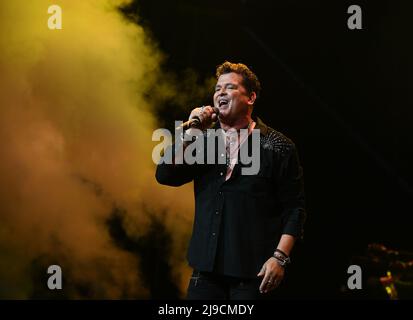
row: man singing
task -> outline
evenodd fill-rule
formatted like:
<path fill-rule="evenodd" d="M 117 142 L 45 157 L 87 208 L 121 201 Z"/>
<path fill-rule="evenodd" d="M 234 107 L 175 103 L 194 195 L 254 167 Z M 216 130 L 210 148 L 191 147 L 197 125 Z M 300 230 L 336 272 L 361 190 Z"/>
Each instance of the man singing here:
<path fill-rule="evenodd" d="M 303 175 L 294 143 L 282 134 L 267 126 L 258 118 L 252 116 L 254 105 L 260 91 L 260 84 L 255 74 L 245 64 L 225 62 L 216 69 L 217 82 L 213 99 L 214 107 L 210 106 L 192 109 L 189 119 L 198 119 L 197 128 L 206 133 L 198 139 L 208 139 L 207 128 L 222 129 L 225 147 L 223 153 L 216 149 L 216 158 L 225 157 L 225 161 L 218 161 L 214 164 L 204 163 L 188 164 L 185 160 L 158 164 L 155 177 L 159 183 L 172 186 L 179 186 L 194 180 L 195 212 L 193 231 L 188 252 L 188 262 L 194 270 L 190 280 L 187 295 L 187 299 L 260 299 L 269 296 L 271 291 L 279 286 L 284 277 L 285 269 L 290 262 L 290 254 L 296 240 L 303 236 L 303 225 L 305 220 Z M 239 161 L 243 148 L 247 148 L 248 153 L 257 153 L 255 159 L 259 159 L 259 170 L 254 174 L 245 174 L 246 164 Z M 253 132 L 258 132 L 259 141 L 258 148 L 252 148 Z M 184 137 L 184 141 L 180 147 L 184 149 L 195 142 Z M 172 152 L 175 160 L 179 155 L 172 145 L 164 153 Z M 188 135 L 193 128 L 184 132 Z M 246 134 L 240 134 L 243 130 Z"/>

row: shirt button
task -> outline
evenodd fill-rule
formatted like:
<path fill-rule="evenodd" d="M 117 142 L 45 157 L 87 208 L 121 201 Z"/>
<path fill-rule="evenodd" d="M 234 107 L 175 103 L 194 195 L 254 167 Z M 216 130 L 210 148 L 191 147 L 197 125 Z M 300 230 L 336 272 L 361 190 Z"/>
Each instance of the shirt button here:
<path fill-rule="evenodd" d="M 223 176 L 223 172 L 220 172 L 220 175 Z"/>
<path fill-rule="evenodd" d="M 222 152 L 221 157 L 224 157 L 224 154 Z"/>
<path fill-rule="evenodd" d="M 219 211 L 216 211 L 215 214 L 218 215 L 219 213 Z"/>
<path fill-rule="evenodd" d="M 215 236 L 216 235 L 215 231 L 213 234 L 212 232 L 212 236 Z"/>

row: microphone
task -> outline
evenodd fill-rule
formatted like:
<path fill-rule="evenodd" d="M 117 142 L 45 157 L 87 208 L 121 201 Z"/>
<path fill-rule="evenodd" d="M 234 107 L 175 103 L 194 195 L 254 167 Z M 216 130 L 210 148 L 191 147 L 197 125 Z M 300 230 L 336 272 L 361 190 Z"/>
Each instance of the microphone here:
<path fill-rule="evenodd" d="M 202 124 L 201 118 L 198 116 L 194 116 L 193 118 L 183 123 L 175 129 L 181 129 L 181 127 L 184 131 L 190 128 L 200 128 Z M 213 107 L 214 112 L 218 117 L 219 113 L 219 109 L 217 107 Z"/>

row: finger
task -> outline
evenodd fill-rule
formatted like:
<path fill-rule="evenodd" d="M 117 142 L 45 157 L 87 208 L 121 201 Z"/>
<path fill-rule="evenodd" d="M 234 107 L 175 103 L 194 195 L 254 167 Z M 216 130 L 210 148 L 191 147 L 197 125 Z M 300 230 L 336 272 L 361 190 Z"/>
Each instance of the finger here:
<path fill-rule="evenodd" d="M 264 275 L 265 269 L 265 265 L 261 268 L 260 272 L 256 275 L 259 277 Z"/>
<path fill-rule="evenodd" d="M 267 293 L 271 288 L 272 287 L 272 283 L 271 280 L 263 281 L 265 280 L 263 280 L 261 292 L 263 293 Z"/>
<path fill-rule="evenodd" d="M 275 277 L 277 278 L 273 279 L 270 290 L 268 291 L 273 290 L 279 287 L 283 279 L 283 277 Z"/>
<path fill-rule="evenodd" d="M 267 291 L 265 292 L 268 292 L 273 290 L 277 287 L 279 282 L 276 280 L 272 280 L 270 284 L 269 282 L 266 289 Z"/>
<path fill-rule="evenodd" d="M 270 280 L 270 273 L 268 272 L 266 272 L 260 286 L 260 290 L 261 292 L 265 292 L 266 289 L 268 285 L 268 281 Z"/>
<path fill-rule="evenodd" d="M 197 107 L 193 109 L 190 114 L 189 119 L 191 119 L 195 117 L 202 117 L 202 109 L 201 107 Z"/>
<path fill-rule="evenodd" d="M 214 113 L 215 112 L 213 108 L 209 105 L 205 106 L 204 105 L 204 110 L 209 112 L 210 113 Z"/>
<path fill-rule="evenodd" d="M 264 283 L 263 292 L 266 293 L 271 290 L 273 290 L 272 289 L 274 285 L 275 280 L 276 282 L 276 278 L 271 274 L 269 270 L 268 271 L 268 272 L 264 278 L 264 281 L 266 278 L 266 281 Z"/>
<path fill-rule="evenodd" d="M 270 291 L 273 286 L 273 280 L 269 279 L 264 285 L 264 287 L 263 292 L 266 293 Z"/>
<path fill-rule="evenodd" d="M 215 113 L 214 109 L 210 106 L 205 106 L 203 110 L 204 114 L 207 118 L 211 117 L 212 119 L 212 117 Z"/>
<path fill-rule="evenodd" d="M 210 117 L 210 113 L 204 108 L 206 107 L 202 107 L 198 108 L 198 117 L 202 119 Z"/>
<path fill-rule="evenodd" d="M 263 279 L 260 285 L 259 290 L 262 294 L 264 291 L 265 284 L 264 279 Z"/>

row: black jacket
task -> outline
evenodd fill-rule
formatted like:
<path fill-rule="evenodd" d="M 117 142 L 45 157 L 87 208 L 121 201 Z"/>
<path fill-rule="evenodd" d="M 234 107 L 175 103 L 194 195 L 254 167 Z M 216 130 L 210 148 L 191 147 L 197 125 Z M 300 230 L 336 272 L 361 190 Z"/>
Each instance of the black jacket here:
<path fill-rule="evenodd" d="M 267 126 L 257 117 L 255 129 L 260 129 L 260 169 L 257 175 L 241 175 L 241 163 L 236 164 L 230 179 L 225 181 L 226 165 L 189 164 L 158 164 L 155 177 L 159 183 L 172 186 L 179 186 L 194 180 L 195 208 L 195 216 L 192 235 L 188 252 L 188 261 L 193 268 L 202 271 L 214 271 L 222 274 L 239 277 L 254 278 L 261 268 L 263 263 L 272 255 L 282 234 L 288 234 L 301 238 L 303 234 L 303 226 L 305 219 L 303 177 L 294 143 L 282 134 Z M 244 143 L 241 147 L 251 146 L 251 134 L 248 143 Z M 169 147 L 166 152 L 173 152 L 173 147 Z M 205 134 L 204 139 L 209 139 Z M 219 128 L 218 122 L 215 128 Z"/>

